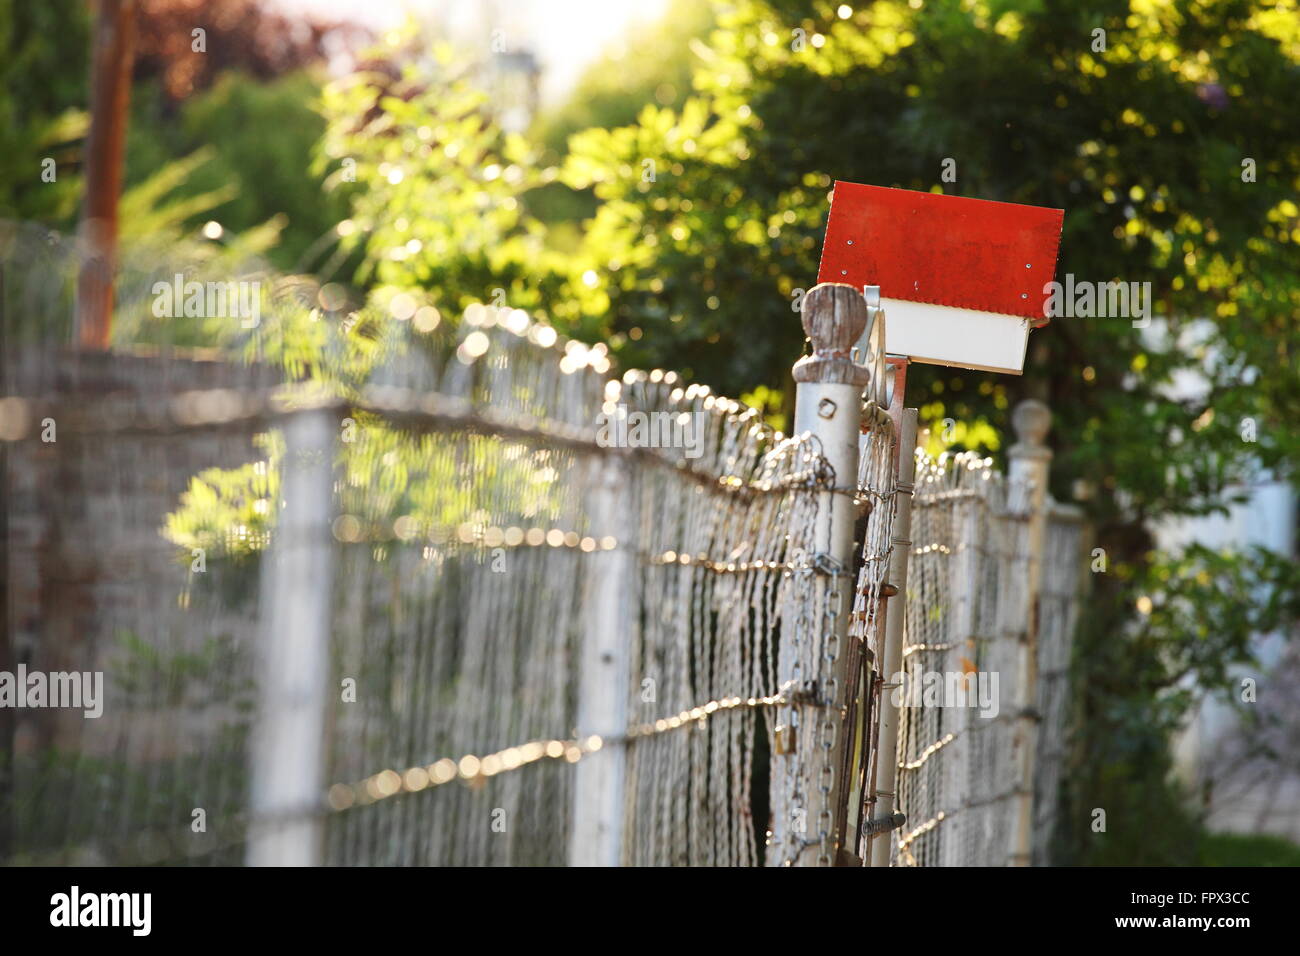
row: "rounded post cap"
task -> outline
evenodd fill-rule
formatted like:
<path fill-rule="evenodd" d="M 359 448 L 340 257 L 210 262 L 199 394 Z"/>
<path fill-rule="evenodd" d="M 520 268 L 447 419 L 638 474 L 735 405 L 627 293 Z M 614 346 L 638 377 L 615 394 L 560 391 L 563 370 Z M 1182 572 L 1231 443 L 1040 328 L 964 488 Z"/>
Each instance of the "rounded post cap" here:
<path fill-rule="evenodd" d="M 844 383 L 864 386 L 869 383 L 870 373 L 866 367 L 856 364 L 851 357 L 851 350 L 866 328 L 869 317 L 867 304 L 861 291 L 851 285 L 839 283 L 820 283 L 806 293 L 801 304 L 801 322 L 813 348 L 812 354 L 801 358 L 794 367 L 793 374 L 796 382 Z"/>
<path fill-rule="evenodd" d="M 1030 447 L 1042 446 L 1051 426 L 1051 409 L 1043 402 L 1033 398 L 1024 400 L 1017 404 L 1012 413 L 1012 426 L 1016 434 L 1018 443 Z"/>

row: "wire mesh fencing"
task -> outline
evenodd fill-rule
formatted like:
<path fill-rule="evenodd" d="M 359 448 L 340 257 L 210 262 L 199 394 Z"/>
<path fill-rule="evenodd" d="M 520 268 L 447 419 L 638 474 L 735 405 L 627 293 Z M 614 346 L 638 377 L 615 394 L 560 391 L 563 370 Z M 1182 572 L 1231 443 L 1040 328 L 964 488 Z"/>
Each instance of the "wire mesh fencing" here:
<path fill-rule="evenodd" d="M 117 344 L 113 352 L 91 353 L 72 349 L 77 279 L 87 259 L 79 242 L 30 224 L 0 220 L 0 623 L 0 860 L 10 863 L 241 863 L 249 781 L 249 742 L 257 700 L 258 569 L 248 557 L 264 546 L 274 493 L 264 464 L 273 435 L 264 398 L 284 377 L 276 362 L 242 360 L 246 344 L 283 346 L 283 329 L 268 321 L 279 343 L 255 342 L 257 321 L 191 310 L 159 309 L 158 289 L 186 275 L 204 299 L 208 279 L 228 277 L 233 256 L 218 270 L 198 242 L 166 250 L 135 245 L 122 256 L 115 274 Z M 266 281 L 265 314 L 306 315 L 299 282 Z M 201 533 L 187 524 L 184 500 L 195 494 L 224 520 Z M 218 325 L 224 326 L 223 348 L 192 348 Z M 206 479 L 227 475 L 238 496 Z M 248 288 L 259 288 L 266 273 L 248 271 Z"/>
<path fill-rule="evenodd" d="M 326 840 L 331 862 L 557 864 L 570 858 L 573 826 L 602 811 L 577 805 L 588 764 L 617 760 L 619 780 L 596 777 L 595 795 L 622 794 L 607 824 L 622 831 L 619 863 L 743 865 L 758 862 L 767 821 L 755 818 L 756 753 L 765 749 L 768 727 L 760 713 L 780 698 L 774 679 L 775 640 L 799 565 L 800 539 L 826 476 L 813 442 L 783 438 L 759 423 L 754 412 L 662 372 L 632 372 L 613 382 L 574 358 L 579 348 L 528 344 L 529 326 L 510 327 L 520 314 L 472 310 L 442 381 L 382 385 L 356 441 L 373 443 L 357 480 L 347 479 L 334 530 L 340 552 L 332 640 L 342 681 L 354 680 L 362 707 L 335 703 Z M 620 429 L 677 429 L 681 442 L 620 445 Z M 407 463 L 395 497 L 385 459 Z M 613 696 L 584 721 L 585 697 L 604 693 Z M 430 402 L 446 410 L 427 418 Z"/>
<path fill-rule="evenodd" d="M 267 278 L 258 322 L 199 316 L 208 332 L 165 330 L 150 295 L 218 266 L 139 257 L 123 266 L 114 350 L 92 354 L 66 348 L 78 256 L 74 243 L 0 227 L 2 558 L 0 669 L 23 699 L 0 709 L 0 861 L 16 864 L 787 865 L 800 861 L 860 865 L 874 821 L 880 720 L 888 694 L 901 703 L 897 803 L 909 822 L 891 836 L 896 864 L 1005 863 L 1016 809 L 1015 756 L 1027 708 L 1012 707 L 1029 616 L 1030 494 L 969 457 L 922 464 L 916 485 L 907 607 L 903 681 L 881 673 L 898 500 L 899 437 L 887 412 L 865 404 L 854 475 L 836 475 L 816 436 L 784 437 L 743 406 L 662 370 L 611 377 L 607 349 L 567 340 L 521 311 L 473 305 L 454 321 L 405 292 L 354 310 L 310 281 Z M 1050 522 L 1039 608 L 1034 852 L 1049 843 L 1062 764 L 1079 522 L 1064 513 Z M 836 499 L 856 523 L 851 564 L 829 557 L 823 534 Z M 931 674 L 972 678 L 974 707 L 931 706 Z M 218 349 L 184 347 L 217 329 Z"/>
<path fill-rule="evenodd" d="M 5 533 L 5 670 L 25 698 L 9 710 L 0 746 L 8 757 L 3 778 L 4 857 L 13 862 L 154 863 L 175 853 L 176 838 L 195 859 L 236 863 L 239 856 L 220 852 L 215 837 L 217 822 L 242 812 L 247 781 L 245 753 L 256 696 L 250 637 L 257 621 L 256 590 L 248 568 L 177 544 L 164 523 L 195 475 L 210 469 L 254 470 L 260 455 L 255 432 L 239 424 L 169 425 L 172 402 L 184 406 L 183 395 L 200 394 L 219 404 L 259 388 L 257 371 L 211 362 L 22 351 L 7 354 L 7 381 L 17 394 L 8 396 L 4 413 Z M 227 529 L 235 548 L 257 533 L 238 524 Z M 183 379 L 194 392 L 173 392 L 161 383 L 167 375 Z"/>
<path fill-rule="evenodd" d="M 907 601 L 904 669 L 893 691 L 902 710 L 899 750 L 899 800 L 908 824 L 894 836 L 892 855 L 894 866 L 1002 866 L 1014 860 L 1017 800 L 1024 792 L 1015 754 L 1026 716 L 1034 722 L 1034 852 L 1038 863 L 1047 862 L 1069 725 L 1069 661 L 1080 592 L 1082 522 L 1070 511 L 1053 506 L 1041 555 L 1042 581 L 1036 599 L 1030 592 L 1032 492 L 1027 484 L 994 471 L 991 460 L 967 453 L 920 460 L 912 518 L 913 549 Z M 1036 602 L 1039 623 L 1033 640 L 1034 672 L 1026 673 L 1023 653 Z M 1022 707 L 1025 694 L 1034 695 L 1032 712 Z"/>
<path fill-rule="evenodd" d="M 1060 839 L 1060 809 L 1073 713 L 1071 675 L 1073 640 L 1081 609 L 1081 595 L 1086 591 L 1088 529 L 1080 509 L 1052 502 L 1048 512 L 1043 579 L 1039 597 L 1037 691 L 1038 728 L 1034 788 L 1033 852 L 1035 865 L 1051 865 L 1054 850 Z"/>
<path fill-rule="evenodd" d="M 338 865 L 543 865 L 579 861 L 651 865 L 752 865 L 784 862 L 804 830 L 776 825 L 769 789 L 776 732 L 823 705 L 778 680 L 781 641 L 792 639 L 808 681 L 824 680 L 825 612 L 852 569 L 827 569 L 810 539 L 820 502 L 836 480 L 813 437 L 789 438 L 762 424 L 756 412 L 662 371 L 609 378 L 605 350 L 565 340 L 521 312 L 473 306 L 455 323 L 428 306 L 332 321 L 296 307 L 322 291 L 290 285 L 266 323 L 218 354 L 125 343 L 106 354 L 73 353 L 10 321 L 0 422 L 5 476 L 5 670 L 86 680 L 86 712 L 37 703 L 4 713 L 0 858 L 10 863 L 162 863 L 319 862 Z M 864 441 L 864 504 L 889 472 L 893 439 L 881 430 Z M 862 586 L 878 589 L 883 506 L 873 520 Z M 294 350 L 316 334 L 324 368 L 294 370 Z M 817 787 L 813 766 L 799 764 L 799 793 Z M 25 304 L 11 284 L 6 316 Z M 769 845 L 774 826 L 790 839 Z"/>

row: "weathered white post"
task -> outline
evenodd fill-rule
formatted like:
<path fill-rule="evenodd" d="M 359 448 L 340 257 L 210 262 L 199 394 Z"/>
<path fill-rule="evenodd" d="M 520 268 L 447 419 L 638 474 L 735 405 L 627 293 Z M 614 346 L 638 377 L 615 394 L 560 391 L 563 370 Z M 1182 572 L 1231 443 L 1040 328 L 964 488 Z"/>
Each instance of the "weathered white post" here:
<path fill-rule="evenodd" d="M 1033 811 L 1034 767 L 1037 736 L 1037 645 L 1041 572 L 1046 536 L 1048 498 L 1047 491 L 1049 467 L 1053 452 L 1043 443 L 1051 425 L 1051 412 L 1047 405 L 1033 398 L 1018 403 L 1012 414 L 1012 424 L 1018 440 L 1009 451 L 1009 477 L 1012 484 L 1022 483 L 1028 490 L 1027 562 L 1025 588 L 1025 627 L 1019 644 L 1016 683 L 1016 717 L 1013 758 L 1015 793 L 1008 866 L 1027 866 L 1031 864 Z"/>
<path fill-rule="evenodd" d="M 775 821 L 777 840 L 783 837 L 795 845 L 771 848 L 795 865 L 833 865 L 844 838 L 836 825 L 837 807 L 847 781 L 839 779 L 849 732 L 845 722 L 846 706 L 856 684 L 847 672 L 848 628 L 852 603 L 854 542 L 862 392 L 871 380 L 868 369 L 854 362 L 849 352 L 868 324 L 867 305 L 861 293 L 851 285 L 824 283 L 807 292 L 802 303 L 802 323 L 814 350 L 795 364 L 792 373 L 796 384 L 795 435 L 810 433 L 820 442 L 822 454 L 835 472 L 834 488 L 820 493 L 813 535 L 814 554 L 808 557 L 815 574 L 830 576 L 825 605 L 814 607 L 810 619 L 787 623 L 781 637 L 778 674 L 782 686 L 793 680 L 800 700 L 793 709 L 800 728 L 796 739 L 790 738 L 794 752 L 777 752 L 772 759 L 773 808 L 777 812 L 802 813 L 806 833 L 786 820 Z M 794 779 L 801 767 L 810 768 L 810 777 L 803 785 L 803 807 L 793 805 Z M 798 660 L 800 647 L 814 651 L 804 655 L 808 670 Z"/>
<path fill-rule="evenodd" d="M 897 750 L 899 715 L 892 692 L 902 668 L 902 656 L 907 598 L 907 577 L 911 551 L 911 517 L 915 472 L 915 453 L 918 417 L 918 409 L 904 408 L 902 412 L 898 452 L 898 466 L 891 554 L 887 581 L 896 591 L 886 611 L 883 674 L 886 682 L 881 691 L 878 744 L 875 816 L 876 821 L 888 821 L 896 808 Z M 886 830 L 871 836 L 869 865 L 888 867 L 890 858 L 891 831 Z"/>
<path fill-rule="evenodd" d="M 977 609 L 982 583 L 980 573 L 983 559 L 979 545 L 982 512 L 973 499 L 966 499 L 954 511 L 955 548 L 951 557 L 948 585 L 950 607 L 944 641 L 951 647 L 947 655 L 949 670 L 965 670 L 961 657 L 977 661 L 979 656 L 975 640 L 978 634 Z M 971 766 L 974 728 L 986 718 L 969 707 L 953 707 L 945 717 L 945 723 L 955 738 L 945 749 L 941 763 L 943 804 L 940 808 L 946 815 L 939 841 L 941 866 L 968 865 L 969 838 L 975 831 L 976 824 L 969 806 L 972 800 Z M 979 672 L 968 672 L 972 692 L 978 694 Z"/>
<path fill-rule="evenodd" d="M 628 543 L 632 506 L 626 462 L 613 451 L 592 461 L 593 481 L 587 503 L 592 526 L 601 536 L 614 535 L 618 545 L 610 550 L 596 550 L 585 557 L 588 567 L 584 584 L 582 612 L 583 630 L 579 680 L 577 723 L 580 743 L 589 747 L 594 736 L 600 739 L 600 750 L 583 757 L 575 767 L 574 800 L 569 843 L 569 863 L 573 866 L 617 866 L 621 864 L 624 811 L 626 745 L 621 740 L 628 727 L 629 653 L 631 638 L 634 577 L 634 556 Z"/>
<path fill-rule="evenodd" d="M 332 523 L 334 441 L 339 431 L 333 412 L 318 409 L 291 413 L 284 424 L 285 451 L 281 467 L 281 505 L 272 547 L 263 559 L 258 719 L 252 739 L 251 818 L 247 862 L 253 866 L 319 866 L 322 854 L 322 809 L 325 783 L 324 742 L 327 711 L 331 602 L 334 560 Z"/>

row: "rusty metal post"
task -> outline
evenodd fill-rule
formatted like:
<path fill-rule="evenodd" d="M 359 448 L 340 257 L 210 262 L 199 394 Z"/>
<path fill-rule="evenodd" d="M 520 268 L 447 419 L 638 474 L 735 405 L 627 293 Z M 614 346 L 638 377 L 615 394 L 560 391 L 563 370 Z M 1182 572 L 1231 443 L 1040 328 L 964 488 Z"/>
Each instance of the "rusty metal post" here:
<path fill-rule="evenodd" d="M 895 513 L 892 535 L 892 550 L 887 581 L 896 600 L 888 609 L 885 621 L 884 659 L 880 664 L 885 683 L 881 690 L 874 815 L 875 821 L 886 821 L 893 817 L 896 805 L 897 749 L 899 714 L 893 699 L 894 680 L 901 670 L 907 595 L 907 575 L 912 543 L 910 539 L 912 498 L 915 469 L 915 452 L 918 416 L 918 409 L 902 409 L 900 417 Z M 871 835 L 869 865 L 889 866 L 891 838 L 888 830 Z M 901 404 L 901 390 L 896 399 Z"/>

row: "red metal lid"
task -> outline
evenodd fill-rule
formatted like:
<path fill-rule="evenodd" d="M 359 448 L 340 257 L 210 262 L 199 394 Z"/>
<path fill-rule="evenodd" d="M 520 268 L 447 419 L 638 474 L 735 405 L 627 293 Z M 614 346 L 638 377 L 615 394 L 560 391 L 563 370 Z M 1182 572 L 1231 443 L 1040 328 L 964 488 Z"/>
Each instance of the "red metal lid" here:
<path fill-rule="evenodd" d="M 975 199 L 836 181 L 817 281 L 880 286 L 883 297 L 1028 317 L 1037 328 L 1047 324 L 1045 285 L 1054 279 L 1064 212 L 1058 209 Z"/>

